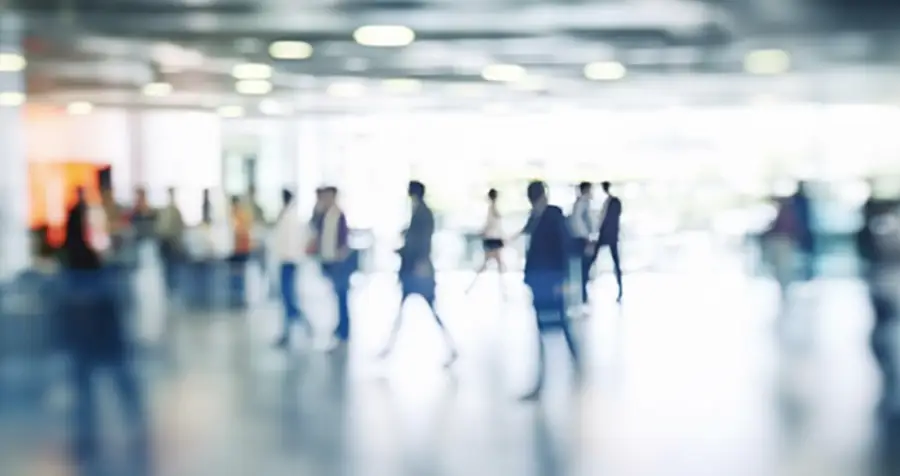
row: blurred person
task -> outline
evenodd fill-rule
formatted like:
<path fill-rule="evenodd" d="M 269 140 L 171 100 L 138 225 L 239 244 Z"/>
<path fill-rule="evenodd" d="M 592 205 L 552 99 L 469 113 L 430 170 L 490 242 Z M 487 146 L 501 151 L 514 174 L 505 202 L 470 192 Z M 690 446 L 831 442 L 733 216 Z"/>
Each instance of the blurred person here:
<path fill-rule="evenodd" d="M 411 181 L 408 186 L 408 195 L 411 201 L 412 210 L 409 226 L 404 235 L 404 242 L 398 252 L 401 261 L 398 275 L 400 281 L 402 294 L 400 308 L 394 322 L 385 349 L 380 353 L 379 358 L 387 358 L 393 350 L 402 322 L 403 308 L 408 298 L 414 295 L 419 295 L 426 301 L 449 349 L 449 356 L 445 363 L 445 367 L 451 366 L 458 357 L 456 346 L 437 311 L 435 303 L 436 293 L 435 269 L 431 257 L 433 236 L 435 231 L 435 218 L 425 200 L 426 188 L 424 184 L 418 181 Z"/>
<path fill-rule="evenodd" d="M 231 305 L 235 307 L 242 307 L 246 305 L 246 280 L 247 266 L 253 250 L 253 216 L 239 196 L 233 196 L 231 200 L 230 218 L 233 235 L 233 252 L 229 258 L 230 268 L 230 281 L 231 287 L 230 291 Z"/>
<path fill-rule="evenodd" d="M 136 191 L 135 200 L 135 204 L 131 212 L 131 222 L 138 240 L 143 240 L 152 238 L 155 230 L 156 218 L 156 211 L 150 206 L 146 190 L 140 186 Z"/>
<path fill-rule="evenodd" d="M 201 210 L 201 223 L 208 226 L 212 224 L 213 220 L 213 208 L 209 189 L 203 189 L 202 193 Z"/>
<path fill-rule="evenodd" d="M 798 182 L 797 189 L 791 199 L 797 221 L 796 225 L 795 236 L 802 267 L 802 275 L 804 280 L 811 280 L 815 277 L 817 257 L 816 256 L 816 245 L 814 225 L 813 220 L 812 203 L 808 191 L 808 185 L 804 182 Z"/>
<path fill-rule="evenodd" d="M 591 182 L 583 182 L 578 185 L 578 195 L 569 218 L 569 225 L 574 245 L 574 251 L 580 266 L 580 283 L 582 304 L 588 304 L 588 285 L 590 278 L 590 271 L 595 258 L 597 244 L 592 240 L 596 226 L 592 211 L 593 188 Z"/>
<path fill-rule="evenodd" d="M 268 276 L 268 258 L 266 246 L 267 242 L 266 235 L 268 232 L 269 224 L 265 213 L 258 200 L 256 187 L 251 185 L 248 189 L 246 200 L 246 204 L 248 211 L 252 218 L 252 222 L 253 226 L 252 231 L 254 238 L 254 246 L 251 253 L 251 259 L 256 262 L 264 276 Z"/>
<path fill-rule="evenodd" d="M 272 249 L 278 260 L 280 267 L 280 278 L 279 282 L 284 313 L 284 322 L 281 336 L 276 343 L 276 347 L 287 348 L 290 344 L 291 332 L 291 325 L 299 321 L 304 323 L 308 334 L 312 337 L 312 330 L 308 322 L 303 317 L 299 306 L 296 279 L 298 264 L 305 256 L 304 250 L 305 228 L 300 219 L 296 201 L 292 193 L 288 190 L 282 191 L 283 208 L 274 225 Z"/>
<path fill-rule="evenodd" d="M 348 265 L 351 251 L 349 245 L 349 229 L 346 216 L 337 201 L 338 189 L 330 186 L 322 189 L 319 195 L 319 209 L 316 246 L 317 255 L 321 262 L 323 272 L 333 286 L 337 301 L 338 322 L 334 332 L 335 338 L 341 343 L 347 342 L 350 337 L 350 311 L 349 298 L 351 271 Z"/>
<path fill-rule="evenodd" d="M 156 233 L 159 243 L 159 254 L 162 262 L 164 283 L 171 298 L 178 285 L 178 279 L 180 272 L 180 267 L 185 256 L 184 241 L 185 224 L 180 210 L 177 204 L 174 187 L 167 190 L 168 200 L 167 205 L 158 212 L 155 225 Z"/>
<path fill-rule="evenodd" d="M 770 226 L 763 234 L 763 254 L 772 271 L 775 279 L 778 284 L 782 300 L 787 300 L 789 286 L 796 280 L 796 266 L 799 252 L 798 239 L 800 225 L 795 203 L 791 197 L 779 197 L 774 199 L 776 208 L 776 215 Z"/>
<path fill-rule="evenodd" d="M 506 268 L 502 258 L 502 253 L 504 246 L 502 216 L 499 211 L 497 203 L 499 194 L 497 190 L 492 188 L 488 192 L 487 196 L 488 202 L 488 207 L 486 220 L 481 232 L 484 255 L 484 262 L 477 272 L 475 277 L 472 283 L 467 290 L 467 293 L 473 289 L 479 277 L 487 270 L 488 266 L 491 262 L 496 262 L 500 280 L 501 290 L 505 294 L 503 282 L 503 278 Z"/>
<path fill-rule="evenodd" d="M 596 261 L 600 250 L 605 247 L 609 249 L 613 264 L 614 273 L 618 288 L 617 302 L 621 302 L 623 297 L 622 273 L 619 246 L 620 232 L 620 226 L 622 211 L 622 204 L 620 199 L 611 193 L 611 183 L 607 181 L 601 182 L 601 187 L 606 197 L 602 206 L 599 232 L 597 242 L 594 253 L 591 259 L 592 263 Z"/>
<path fill-rule="evenodd" d="M 74 452 L 81 461 L 92 461 L 98 449 L 98 419 L 96 413 L 96 398 L 93 380 L 98 371 L 104 369 L 111 371 L 116 383 L 135 444 L 142 446 L 146 444 L 146 429 L 143 404 L 131 360 L 120 298 L 115 286 L 116 275 L 108 273 L 103 264 L 102 251 L 111 244 L 107 240 L 99 239 L 99 222 L 89 216 L 91 209 L 86 200 L 84 189 L 79 189 L 76 203 L 68 213 L 63 251 L 62 316 L 63 335 L 72 359 L 72 378 L 74 389 Z M 108 222 L 106 228 L 114 228 Z"/>
<path fill-rule="evenodd" d="M 580 363 L 578 346 L 569 327 L 565 293 L 571 246 L 571 239 L 565 217 L 561 209 L 549 204 L 545 183 L 540 181 L 534 181 L 527 187 L 527 197 L 532 206 L 532 212 L 522 233 L 531 236 L 525 256 L 524 279 L 532 294 L 533 306 L 537 321 L 539 345 L 538 376 L 535 388 L 522 398 L 527 400 L 538 398 L 542 392 L 545 372 L 545 353 L 543 335 L 546 331 L 557 329 L 561 330 L 565 338 L 574 363 L 579 367 Z"/>

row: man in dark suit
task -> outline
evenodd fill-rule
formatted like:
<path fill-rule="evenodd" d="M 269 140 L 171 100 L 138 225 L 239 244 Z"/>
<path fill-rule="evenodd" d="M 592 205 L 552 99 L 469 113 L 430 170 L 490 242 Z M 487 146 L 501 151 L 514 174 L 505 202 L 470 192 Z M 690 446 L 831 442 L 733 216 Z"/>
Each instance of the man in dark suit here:
<path fill-rule="evenodd" d="M 604 181 L 601 185 L 606 197 L 602 210 L 601 222 L 597 244 L 597 248 L 594 254 L 593 261 L 596 261 L 599 251 L 604 247 L 608 247 L 612 258 L 614 269 L 614 273 L 618 287 L 618 292 L 617 301 L 621 302 L 623 296 L 622 275 L 619 248 L 620 223 L 622 211 L 622 205 L 621 200 L 610 193 L 611 183 Z"/>
<path fill-rule="evenodd" d="M 379 356 L 383 358 L 387 357 L 393 349 L 402 321 L 403 305 L 410 296 L 417 295 L 422 296 L 431 309 L 433 316 L 443 335 L 450 352 L 446 365 L 452 365 L 458 356 L 455 345 L 435 307 L 435 270 L 431 258 L 432 240 L 435 229 L 434 215 L 424 200 L 425 186 L 420 181 L 410 181 L 408 191 L 412 206 L 412 214 L 409 226 L 404 235 L 404 244 L 398 251 L 401 261 L 399 275 L 402 291 L 401 305 L 385 349 Z"/>
<path fill-rule="evenodd" d="M 532 293 L 539 334 L 549 330 L 558 329 L 562 331 L 573 359 L 577 367 L 579 360 L 578 347 L 569 328 L 565 294 L 571 243 L 566 220 L 562 211 L 559 207 L 548 204 L 546 188 L 544 182 L 536 181 L 529 184 L 527 191 L 528 198 L 532 206 L 532 212 L 523 233 L 530 235 L 529 245 L 525 256 L 524 279 Z M 543 339 L 539 337 L 539 366 L 537 383 L 535 389 L 523 398 L 534 399 L 540 396 L 544 377 L 544 350 Z"/>

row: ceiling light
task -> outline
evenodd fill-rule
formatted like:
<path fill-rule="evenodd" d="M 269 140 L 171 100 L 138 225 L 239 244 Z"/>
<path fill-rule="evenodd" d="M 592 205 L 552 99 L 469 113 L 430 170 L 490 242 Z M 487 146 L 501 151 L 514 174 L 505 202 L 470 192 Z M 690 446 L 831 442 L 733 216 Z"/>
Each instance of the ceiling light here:
<path fill-rule="evenodd" d="M 513 64 L 494 64 L 483 67 L 482 76 L 486 81 L 507 82 L 513 82 L 522 80 L 527 76 L 527 72 L 524 67 Z"/>
<path fill-rule="evenodd" d="M 354 40 L 361 45 L 375 47 L 400 47 L 410 45 L 415 39 L 415 32 L 407 26 L 387 25 L 370 25 L 360 27 L 354 31 L 353 36 Z"/>
<path fill-rule="evenodd" d="M 68 114 L 73 115 L 85 115 L 90 114 L 93 110 L 93 106 L 90 102 L 79 101 L 70 103 L 67 107 Z"/>
<path fill-rule="evenodd" d="M 287 109 L 281 104 L 274 100 L 268 99 L 260 102 L 258 106 L 261 113 L 274 116 L 279 115 L 283 115 L 287 113 Z"/>
<path fill-rule="evenodd" d="M 272 58 L 284 60 L 299 60 L 306 59 L 312 56 L 313 52 L 313 47 L 308 43 L 300 41 L 275 41 L 269 47 L 269 53 Z"/>
<path fill-rule="evenodd" d="M 362 96 L 365 92 L 365 85 L 357 82 L 341 82 L 337 83 L 334 83 L 328 86 L 327 90 L 327 94 L 334 97 L 345 98 L 354 98 Z"/>
<path fill-rule="evenodd" d="M 272 91 L 273 88 L 272 83 L 266 80 L 242 80 L 237 82 L 235 88 L 238 93 L 248 95 L 262 95 L 267 94 Z"/>
<path fill-rule="evenodd" d="M 0 72 L 16 72 L 24 70 L 27 64 L 26 60 L 22 55 L 11 53 L 0 53 Z"/>
<path fill-rule="evenodd" d="M 790 56 L 786 51 L 775 49 L 761 50 L 753 51 L 747 54 L 744 59 L 744 67 L 745 71 L 751 74 L 764 75 L 774 75 L 787 72 L 791 66 L 791 60 Z"/>
<path fill-rule="evenodd" d="M 217 109 L 218 115 L 224 118 L 236 118 L 240 117 L 244 115 L 244 111 L 243 107 L 239 106 L 223 106 Z"/>
<path fill-rule="evenodd" d="M 588 80 L 605 81 L 610 81 L 622 79 L 626 76 L 627 70 L 623 64 L 615 61 L 602 61 L 587 64 L 584 68 L 584 75 Z"/>
<path fill-rule="evenodd" d="M 164 82 L 156 82 L 147 84 L 143 87 L 142 91 L 145 96 L 157 97 L 166 96 L 172 92 L 173 88 L 171 84 Z"/>
<path fill-rule="evenodd" d="M 384 89 L 391 93 L 404 94 L 414 94 L 420 92 L 423 88 L 422 83 L 420 80 L 412 78 L 393 78 L 383 80 L 381 84 Z"/>
<path fill-rule="evenodd" d="M 259 63 L 245 63 L 234 66 L 232 70 L 232 76 L 237 79 L 242 80 L 258 80 L 269 79 L 272 75 L 272 67 L 268 65 Z"/>
<path fill-rule="evenodd" d="M 21 105 L 25 102 L 26 98 L 25 94 L 18 92 L 2 92 L 0 95 L 0 106 L 5 107 L 16 107 Z"/>

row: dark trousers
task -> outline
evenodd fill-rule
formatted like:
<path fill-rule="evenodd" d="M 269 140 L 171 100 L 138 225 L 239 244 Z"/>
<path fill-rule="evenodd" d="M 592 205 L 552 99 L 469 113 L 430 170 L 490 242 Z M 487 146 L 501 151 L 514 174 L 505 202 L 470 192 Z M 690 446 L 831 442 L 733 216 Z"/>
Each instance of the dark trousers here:
<path fill-rule="evenodd" d="M 298 320 L 301 315 L 297 297 L 296 280 L 297 265 L 294 263 L 282 263 L 280 267 L 280 286 L 285 322 L 285 333 L 288 330 L 290 325 Z"/>
<path fill-rule="evenodd" d="M 331 263 L 323 263 L 322 268 L 325 275 L 332 283 L 337 298 L 338 324 L 333 334 L 340 340 L 345 341 L 349 340 L 350 334 L 350 313 L 349 304 L 350 274 L 345 262 L 333 262 Z"/>
<path fill-rule="evenodd" d="M 590 272 L 597 254 L 587 249 L 591 242 L 587 239 L 581 238 L 575 239 L 575 248 L 572 253 L 578 260 L 580 264 L 580 279 L 582 303 L 587 303 L 588 299 L 588 286 L 590 278 Z"/>
<path fill-rule="evenodd" d="M 243 307 L 247 305 L 246 279 L 247 277 L 247 265 L 250 259 L 249 253 L 234 253 L 229 259 L 229 303 L 231 307 Z"/>
<path fill-rule="evenodd" d="M 601 249 L 605 247 L 609 249 L 613 263 L 614 273 L 618 288 L 619 297 L 621 297 L 623 292 L 622 279 L 622 274 L 619 250 L 619 241 L 613 241 L 609 242 L 603 242 L 599 243 L 595 252 L 591 260 L 592 264 L 598 256 Z"/>
<path fill-rule="evenodd" d="M 90 457 L 97 451 L 98 425 L 96 387 L 95 379 L 100 374 L 107 373 L 113 378 L 124 412 L 128 429 L 134 431 L 141 438 L 145 438 L 146 424 L 143 403 L 137 379 L 132 366 L 127 360 L 116 362 L 99 362 L 81 358 L 73 358 L 72 380 L 75 393 L 75 400 L 73 420 L 75 433 L 75 449 L 80 456 Z"/>
<path fill-rule="evenodd" d="M 163 278 L 166 290 L 170 298 L 171 298 L 178 288 L 181 271 L 181 254 L 180 247 L 176 244 L 166 241 L 160 242 L 160 259 L 162 266 Z"/>
<path fill-rule="evenodd" d="M 543 334 L 552 330 L 560 330 L 565 338 L 569 351 L 576 366 L 580 366 L 580 354 L 578 345 L 570 328 L 564 294 L 565 277 L 559 273 L 543 273 L 526 277 L 526 283 L 532 292 L 534 309 L 537 321 L 539 346 L 538 375 L 536 386 L 536 390 L 541 390 L 544 381 L 545 371 L 545 349 L 543 339 Z"/>

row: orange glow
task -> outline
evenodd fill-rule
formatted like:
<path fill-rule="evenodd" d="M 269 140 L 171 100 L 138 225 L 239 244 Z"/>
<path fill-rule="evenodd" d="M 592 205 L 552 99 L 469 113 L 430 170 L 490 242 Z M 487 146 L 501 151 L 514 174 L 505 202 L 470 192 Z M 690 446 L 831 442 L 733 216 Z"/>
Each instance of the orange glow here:
<path fill-rule="evenodd" d="M 53 163 L 29 163 L 30 227 L 34 229 L 46 226 L 48 230 L 48 239 L 52 245 L 59 246 L 65 240 L 65 229 L 66 215 L 77 199 L 77 188 L 84 188 L 91 203 L 99 203 L 99 186 L 98 179 L 99 171 L 108 166 L 87 162 L 57 162 Z"/>

